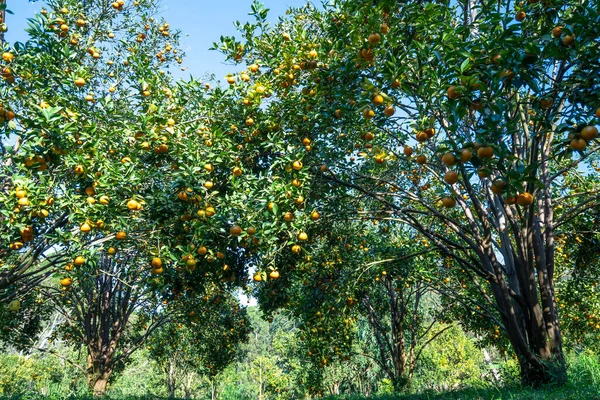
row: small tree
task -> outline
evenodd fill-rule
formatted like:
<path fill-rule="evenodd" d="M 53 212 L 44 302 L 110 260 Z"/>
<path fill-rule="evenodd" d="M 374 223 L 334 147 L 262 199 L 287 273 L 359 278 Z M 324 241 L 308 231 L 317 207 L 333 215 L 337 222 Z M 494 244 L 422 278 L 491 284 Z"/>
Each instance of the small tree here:
<path fill-rule="evenodd" d="M 74 346 L 75 351 L 84 343 L 87 354 L 87 362 L 82 371 L 87 379 L 89 391 L 95 395 L 103 395 L 114 372 L 122 369 L 132 353 L 142 347 L 153 331 L 167 323 L 174 313 L 170 308 L 163 305 L 156 291 L 143 278 L 151 273 L 145 268 L 146 260 L 138 251 L 121 252 L 118 256 L 104 255 L 80 268 L 73 278 L 63 278 L 58 286 L 43 287 L 43 292 L 53 304 L 55 309 L 65 318 L 65 322 L 58 328 L 58 336 Z"/>
<path fill-rule="evenodd" d="M 215 376 L 230 364 L 237 356 L 240 344 L 247 340 L 249 325 L 246 320 L 245 311 L 239 307 L 237 299 L 226 293 L 217 293 L 210 296 L 207 292 L 208 301 L 204 300 L 198 305 L 186 304 L 190 311 L 184 320 L 173 320 L 158 331 L 148 343 L 150 357 L 156 361 L 165 375 L 169 396 L 175 397 L 177 388 L 181 387 L 185 397 L 189 398 L 192 394 L 194 388 L 192 384 L 198 382 L 199 378 L 206 377 L 211 381 L 212 399 L 216 396 L 214 382 Z M 194 323 L 195 315 L 202 316 L 202 320 Z"/>

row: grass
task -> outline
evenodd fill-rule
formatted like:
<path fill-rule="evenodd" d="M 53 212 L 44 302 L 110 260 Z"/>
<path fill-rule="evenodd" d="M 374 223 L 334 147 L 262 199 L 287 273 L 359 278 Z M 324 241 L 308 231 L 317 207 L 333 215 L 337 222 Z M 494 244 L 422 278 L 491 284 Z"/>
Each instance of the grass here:
<path fill-rule="evenodd" d="M 152 400 L 185 400 L 183 399 L 162 397 L 149 395 L 143 396 L 107 396 L 102 398 L 90 396 L 49 396 L 45 397 L 37 395 L 23 394 L 25 395 L 4 396 L 0 395 L 0 400 L 96 400 L 100 399 L 109 400 Z"/>
<path fill-rule="evenodd" d="M 371 400 L 432 400 L 436 399 L 449 400 L 600 400 L 600 393 L 594 385 L 585 386 L 572 384 L 567 385 L 559 388 L 529 389 L 516 387 L 509 387 L 485 389 L 476 389 L 470 388 L 443 393 L 434 393 L 436 392 L 405 395 L 385 395 L 368 397 Z M 32 396 L 23 395 L 21 396 L 6 397 L 0 396 L 0 400 L 31 400 L 35 399 L 56 400 L 97 400 L 97 398 L 85 396 L 81 397 L 52 397 L 42 398 L 38 396 Z M 138 397 L 110 397 L 111 399 L 128 400 L 166 400 L 166 399 L 154 396 L 140 396 Z M 360 396 L 329 396 L 323 400 L 362 400 L 368 398 Z"/>
<path fill-rule="evenodd" d="M 530 389 L 515 387 L 509 387 L 485 389 L 475 389 L 471 388 L 441 393 L 434 392 L 406 395 L 385 395 L 368 397 L 372 400 L 435 400 L 439 399 L 446 400 L 556 400 L 600 400 L 600 394 L 597 388 L 592 385 L 586 386 L 570 384 L 559 388 Z M 362 400 L 367 397 L 356 396 L 330 396 L 324 400 Z"/>
<path fill-rule="evenodd" d="M 470 388 L 442 393 L 433 392 L 404 395 L 388 395 L 372 396 L 367 399 L 374 400 L 468 400 L 600 400 L 600 391 L 593 385 L 584 386 L 569 384 L 563 387 L 557 388 L 530 389 L 517 387 L 510 387 L 483 389 L 476 389 Z M 0 400 L 32 400 L 36 399 L 55 400 L 98 400 L 91 396 L 56 397 L 52 396 L 43 398 L 38 395 L 18 395 L 9 397 L 0 396 Z M 134 400 L 166 400 L 168 399 L 154 396 L 111 397 L 105 399 Z M 322 400 L 364 400 L 366 397 L 352 395 L 348 396 L 329 396 Z"/>

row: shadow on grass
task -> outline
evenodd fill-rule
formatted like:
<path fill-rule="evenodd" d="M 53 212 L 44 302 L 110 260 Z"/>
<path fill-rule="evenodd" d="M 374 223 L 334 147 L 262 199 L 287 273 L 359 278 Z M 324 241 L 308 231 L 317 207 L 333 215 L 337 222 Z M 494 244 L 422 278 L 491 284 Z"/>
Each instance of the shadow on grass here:
<path fill-rule="evenodd" d="M 505 387 L 482 389 L 478 389 L 470 388 L 442 393 L 436 392 L 426 392 L 418 394 L 407 394 L 372 396 L 368 399 L 377 400 L 435 400 L 439 399 L 446 400 L 600 400 L 600 390 L 592 385 L 586 386 L 570 384 L 562 387 L 551 387 L 538 389 L 534 389 L 518 387 Z M 363 400 L 367 397 L 355 396 L 329 396 L 324 400 Z"/>

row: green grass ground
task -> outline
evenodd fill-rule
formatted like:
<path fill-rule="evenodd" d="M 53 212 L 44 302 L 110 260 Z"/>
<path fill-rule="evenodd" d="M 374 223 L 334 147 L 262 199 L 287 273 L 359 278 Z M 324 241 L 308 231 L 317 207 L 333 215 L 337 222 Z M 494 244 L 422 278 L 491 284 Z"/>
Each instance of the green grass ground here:
<path fill-rule="evenodd" d="M 432 400 L 436 399 L 449 400 L 600 400 L 600 392 L 594 386 L 577 386 L 571 384 L 561 388 L 549 388 L 536 390 L 519 388 L 475 389 L 467 389 L 448 392 L 443 394 L 435 393 L 427 393 L 408 395 L 389 395 L 368 397 L 371 400 Z M 367 398 L 358 396 L 329 396 L 323 400 L 362 400 Z M 71 397 L 67 398 L 49 397 L 44 400 L 91 400 L 96 398 L 90 397 Z M 160 398 L 151 396 L 143 396 L 139 397 L 118 398 L 120 400 L 164 400 Z M 0 400 L 33 400 L 34 398 L 29 396 L 24 396 L 4 397 L 0 396 Z M 43 400 L 43 398 L 35 397 L 35 399 Z M 115 396 L 109 399 L 118 399 Z"/>
<path fill-rule="evenodd" d="M 449 400 L 600 400 L 600 393 L 597 388 L 590 386 L 584 386 L 568 385 L 561 388 L 552 388 L 533 390 L 534 389 L 512 388 L 478 389 L 470 389 L 460 390 L 444 393 L 427 393 L 408 395 L 391 395 L 368 397 L 372 400 L 432 400 L 436 399 Z M 366 397 L 352 396 L 339 396 L 335 397 L 329 397 L 325 400 L 362 400 Z"/>

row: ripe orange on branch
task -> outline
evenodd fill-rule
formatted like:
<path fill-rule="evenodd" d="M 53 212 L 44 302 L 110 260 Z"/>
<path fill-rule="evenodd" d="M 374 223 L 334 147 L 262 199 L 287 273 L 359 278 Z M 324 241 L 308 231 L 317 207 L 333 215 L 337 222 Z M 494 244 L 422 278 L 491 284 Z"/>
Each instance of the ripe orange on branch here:
<path fill-rule="evenodd" d="M 425 131 L 419 131 L 416 135 L 415 139 L 419 142 L 424 142 L 429 139 L 429 136 L 427 135 Z"/>
<path fill-rule="evenodd" d="M 426 163 L 427 163 L 427 157 L 424 155 L 418 155 L 415 160 L 418 164 L 423 165 Z"/>
<path fill-rule="evenodd" d="M 142 209 L 142 205 L 137 201 L 134 199 L 130 199 L 127 203 L 127 207 L 128 209 L 133 211 L 140 210 Z"/>
<path fill-rule="evenodd" d="M 237 166 L 232 169 L 232 174 L 236 177 L 238 177 L 242 175 L 243 174 L 243 170 L 239 167 L 238 168 Z"/>
<path fill-rule="evenodd" d="M 477 151 L 477 155 L 479 158 L 486 159 L 492 158 L 494 155 L 494 151 L 493 147 L 489 146 L 481 146 Z"/>
<path fill-rule="evenodd" d="M 456 157 L 453 153 L 447 152 L 449 153 L 445 153 L 442 158 L 442 162 L 447 166 L 451 166 L 455 165 L 457 161 Z"/>
<path fill-rule="evenodd" d="M 471 151 L 467 149 L 463 149 L 461 152 L 460 160 L 464 163 L 464 162 L 468 162 L 472 159 L 472 155 Z"/>
<path fill-rule="evenodd" d="M 563 43 L 565 46 L 570 47 L 574 45 L 575 41 L 575 35 L 573 34 L 569 35 L 565 35 L 563 39 Z"/>
<path fill-rule="evenodd" d="M 458 173 L 455 171 L 451 171 L 453 170 L 446 172 L 445 176 L 444 174 L 444 179 L 446 183 L 451 184 L 451 185 L 456 183 L 458 181 L 459 177 Z"/>
<path fill-rule="evenodd" d="M 300 232 L 297 237 L 298 237 L 298 240 L 303 241 L 309 240 L 308 239 L 308 235 L 304 232 Z"/>
<path fill-rule="evenodd" d="M 578 151 L 583 151 L 587 147 L 587 143 L 584 139 L 580 138 L 573 138 L 570 142 L 570 147 Z"/>
<path fill-rule="evenodd" d="M 580 134 L 582 139 L 589 141 L 596 139 L 598 136 L 598 129 L 594 126 L 589 125 L 583 128 Z"/>
<path fill-rule="evenodd" d="M 80 227 L 80 231 L 84 233 L 90 232 L 91 230 L 91 226 L 86 222 L 87 223 L 83 223 Z"/>
<path fill-rule="evenodd" d="M 371 102 L 374 106 L 378 106 L 383 105 L 384 101 L 383 95 L 377 94 L 371 98 Z"/>
<path fill-rule="evenodd" d="M 453 85 L 447 89 L 447 97 L 451 99 L 457 99 L 459 96 L 460 98 L 460 92 L 459 92 L 457 87 Z"/>
<path fill-rule="evenodd" d="M 516 200 L 517 204 L 523 207 L 529 206 L 533 203 L 534 199 L 531 193 L 525 192 L 522 193 L 518 195 Z"/>
<path fill-rule="evenodd" d="M 364 109 L 362 114 L 365 119 L 372 119 L 375 115 L 375 113 L 373 109 L 369 107 L 368 107 Z"/>
<path fill-rule="evenodd" d="M 560 38 L 563 32 L 563 28 L 562 26 L 558 26 L 554 28 L 552 32 L 553 37 L 558 38 Z"/>
<path fill-rule="evenodd" d="M 14 57 L 13 53 L 5 52 L 2 54 L 2 57 L 3 61 L 9 63 L 13 61 Z"/>
<path fill-rule="evenodd" d="M 154 258 L 153 258 L 151 262 L 152 268 L 161 268 L 162 266 L 162 260 L 160 258 L 156 257 Z"/>
<path fill-rule="evenodd" d="M 453 197 L 447 196 L 446 196 L 441 199 L 443 206 L 447 208 L 451 208 L 455 206 L 456 205 L 456 201 Z"/>
<path fill-rule="evenodd" d="M 376 45 L 381 41 L 381 37 L 379 33 L 373 33 L 368 36 L 368 40 L 371 45 Z"/>

